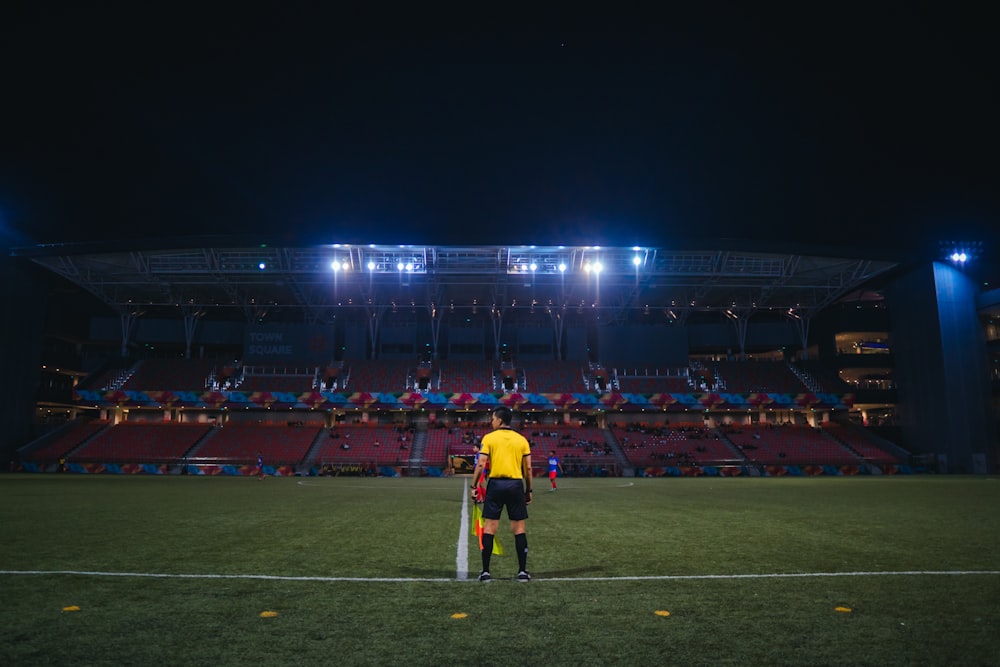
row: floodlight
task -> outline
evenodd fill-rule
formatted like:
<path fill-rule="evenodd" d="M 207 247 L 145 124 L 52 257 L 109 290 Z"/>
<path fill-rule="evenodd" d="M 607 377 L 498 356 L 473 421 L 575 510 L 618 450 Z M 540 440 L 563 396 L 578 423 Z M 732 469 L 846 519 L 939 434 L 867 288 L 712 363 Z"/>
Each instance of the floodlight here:
<path fill-rule="evenodd" d="M 641 262 L 640 256 L 636 255 L 634 257 L 633 255 L 632 263 L 638 268 Z"/>
<path fill-rule="evenodd" d="M 949 259 L 956 264 L 962 265 L 968 262 L 974 262 L 982 253 L 983 245 L 981 241 L 946 241 L 939 243 L 940 251 L 942 257 Z"/>
<path fill-rule="evenodd" d="M 376 268 L 376 264 L 373 261 L 369 261 L 367 266 L 370 271 L 372 271 Z"/>
<path fill-rule="evenodd" d="M 565 263 L 560 263 L 558 267 L 559 271 L 563 273 L 566 271 L 567 267 Z"/>
<path fill-rule="evenodd" d="M 261 270 L 262 271 L 266 269 L 266 263 L 264 262 L 260 262 L 258 265 L 259 270 Z"/>

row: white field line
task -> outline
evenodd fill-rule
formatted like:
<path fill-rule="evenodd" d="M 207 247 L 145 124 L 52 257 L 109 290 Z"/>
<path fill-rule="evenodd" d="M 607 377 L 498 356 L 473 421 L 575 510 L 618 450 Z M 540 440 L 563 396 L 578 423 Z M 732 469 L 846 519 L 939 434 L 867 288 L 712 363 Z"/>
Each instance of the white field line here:
<path fill-rule="evenodd" d="M 549 578 L 533 576 L 532 582 L 542 581 L 560 583 L 587 582 L 713 580 L 808 578 L 841 577 L 918 576 L 973 576 L 980 575 L 993 576 L 1000 575 L 1000 570 L 963 570 L 947 571 L 914 570 L 910 571 L 873 571 L 727 574 L 693 575 L 655 575 L 588 577 L 557 577 Z M 198 574 L 85 571 L 71 570 L 0 570 L 0 575 L 68 575 L 102 577 L 184 579 L 219 579 L 332 582 L 394 583 L 403 582 L 432 583 L 451 582 L 467 578 L 415 578 L 307 576 L 264 575 L 256 574 Z"/>
<path fill-rule="evenodd" d="M 456 554 L 456 579 L 460 581 L 467 579 L 468 568 L 469 564 L 468 554 L 469 544 L 469 536 L 470 532 L 469 527 L 470 522 L 469 515 L 469 501 L 470 495 L 466 490 L 466 486 L 463 481 L 461 486 L 462 490 L 462 501 L 460 523 Z"/>
<path fill-rule="evenodd" d="M 278 581 L 392 583 L 408 582 L 423 583 L 437 583 L 468 580 L 468 554 L 470 534 L 469 498 L 464 482 L 461 486 L 463 499 L 456 555 L 456 578 L 356 577 L 264 575 L 260 574 L 199 574 L 86 571 L 78 570 L 0 570 L 0 575 L 60 575 L 128 578 L 267 580 Z M 559 577 L 547 578 L 534 574 L 532 581 L 563 582 L 658 581 L 758 579 L 902 576 L 955 576 L 1000 575 L 1000 570 L 958 570 L 946 571 L 924 570 L 874 571 L 775 573 L 718 574 L 692 575 L 637 575 L 594 577 Z"/>

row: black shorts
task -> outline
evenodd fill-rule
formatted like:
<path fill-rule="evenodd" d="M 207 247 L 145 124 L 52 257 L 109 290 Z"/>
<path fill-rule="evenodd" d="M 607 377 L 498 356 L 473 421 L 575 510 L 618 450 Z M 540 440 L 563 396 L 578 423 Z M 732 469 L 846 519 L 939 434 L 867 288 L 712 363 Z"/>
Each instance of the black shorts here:
<path fill-rule="evenodd" d="M 508 519 L 512 521 L 528 519 L 527 507 L 523 481 L 519 479 L 506 479 L 490 478 L 487 487 L 482 512 L 484 518 L 495 520 L 500 519 L 502 510 L 506 506 Z"/>

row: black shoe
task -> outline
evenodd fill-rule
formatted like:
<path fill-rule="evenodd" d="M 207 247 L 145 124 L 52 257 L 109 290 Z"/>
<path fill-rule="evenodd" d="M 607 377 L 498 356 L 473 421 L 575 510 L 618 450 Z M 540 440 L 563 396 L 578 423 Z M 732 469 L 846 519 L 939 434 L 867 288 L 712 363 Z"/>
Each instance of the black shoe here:
<path fill-rule="evenodd" d="M 526 571 L 520 571 L 517 576 L 517 581 L 522 582 L 531 581 L 531 575 Z"/>
<path fill-rule="evenodd" d="M 492 580 L 491 574 L 487 571 L 483 571 L 478 577 L 478 581 L 483 582 L 488 582 Z"/>

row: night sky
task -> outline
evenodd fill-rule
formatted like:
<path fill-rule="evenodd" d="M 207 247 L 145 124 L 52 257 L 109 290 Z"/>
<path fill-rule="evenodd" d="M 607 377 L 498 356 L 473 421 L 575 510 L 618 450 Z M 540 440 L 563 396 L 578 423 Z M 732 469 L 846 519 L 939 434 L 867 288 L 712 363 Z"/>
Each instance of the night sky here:
<path fill-rule="evenodd" d="M 679 239 L 744 239 L 920 249 L 944 239 L 985 240 L 991 253 L 1000 228 L 1000 97 L 994 24 L 987 9 L 915 9 L 903 3 L 839 3 L 761 10 L 752 3 L 704 3 L 699 15 L 664 8 L 649 16 L 515 15 L 516 9 L 491 4 L 466 15 L 352 16 L 334 10 L 242 7 L 230 11 L 101 3 L 100 8 L 4 8 L 0 23 L 1 81 L 0 222 L 32 243 L 210 235 L 264 236 L 289 242 L 632 244 L 664 245 Z"/>

